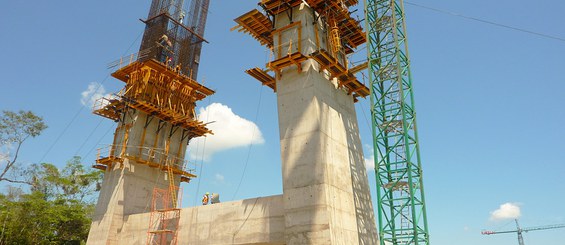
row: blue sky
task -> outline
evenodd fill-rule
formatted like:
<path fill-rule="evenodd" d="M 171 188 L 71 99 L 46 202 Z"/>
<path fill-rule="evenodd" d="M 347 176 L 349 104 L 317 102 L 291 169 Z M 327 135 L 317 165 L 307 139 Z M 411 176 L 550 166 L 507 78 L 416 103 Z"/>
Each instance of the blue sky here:
<path fill-rule="evenodd" d="M 521 222 L 524 227 L 565 222 L 565 143 L 565 109 L 565 42 L 554 40 L 407 5 L 406 9 L 410 52 L 411 56 L 431 239 L 433 245 L 517 245 L 515 234 L 482 236 L 481 229 L 512 229 L 513 222 L 489 220 L 491 213 L 504 203 L 515 203 L 521 208 Z M 49 127 L 41 136 L 28 141 L 20 155 L 22 163 L 50 162 L 61 166 L 75 154 L 82 156 L 86 166 L 94 161 L 95 149 L 111 143 L 114 122 L 92 115 L 89 108 L 81 105 L 81 95 L 92 82 L 102 83 L 106 93 L 117 92 L 123 84 L 108 76 L 107 64 L 123 55 L 137 51 L 143 24 L 137 19 L 146 17 L 150 1 L 124 1 L 5 1 L 1 2 L 0 33 L 0 110 L 31 110 L 44 117 Z M 232 19 L 257 6 L 255 1 L 212 0 L 205 37 L 211 42 L 204 47 L 199 75 L 217 93 L 199 105 L 204 107 L 211 103 L 220 103 L 229 107 L 236 115 L 254 122 L 259 128 L 263 141 L 253 145 L 218 151 L 203 163 L 201 177 L 188 184 L 183 184 L 185 205 L 194 205 L 204 191 L 221 193 L 222 201 L 280 194 L 282 189 L 275 94 L 244 73 L 245 69 L 264 65 L 268 58 L 264 49 L 249 36 L 228 30 L 235 25 Z M 556 0 L 542 0 L 530 2 L 474 0 L 470 1 L 413 0 L 416 3 L 550 35 L 565 38 L 565 2 Z M 565 240 L 565 229 L 526 233 L 526 244 L 562 245 Z M 368 116 L 369 101 L 362 101 L 356 104 L 363 144 L 371 145 L 369 124 L 364 115 Z M 369 179 L 374 187 L 374 174 L 369 171 Z M 242 174 L 247 161 L 247 167 L 243 179 Z M 371 155 L 368 147 L 364 154 Z"/>

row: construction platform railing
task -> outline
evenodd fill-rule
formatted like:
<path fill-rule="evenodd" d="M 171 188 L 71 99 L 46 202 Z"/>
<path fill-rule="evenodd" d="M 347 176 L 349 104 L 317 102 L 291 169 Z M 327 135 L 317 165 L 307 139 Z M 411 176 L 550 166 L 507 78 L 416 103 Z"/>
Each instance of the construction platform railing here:
<path fill-rule="evenodd" d="M 148 147 L 117 145 L 109 145 L 98 149 L 96 161 L 98 163 L 102 163 L 109 159 L 118 159 L 131 158 L 140 163 L 152 165 L 152 167 L 160 167 L 162 168 L 170 166 L 181 171 L 193 174 L 196 168 L 196 164 L 184 159 L 171 154 L 167 154 L 164 149 Z"/>
<path fill-rule="evenodd" d="M 142 59 L 146 57 L 150 54 L 151 50 L 150 49 L 146 49 L 140 51 L 136 53 L 132 53 L 132 54 L 121 57 L 118 59 L 109 63 L 107 66 L 107 68 L 113 71 L 118 70 L 133 63 L 138 60 Z"/>

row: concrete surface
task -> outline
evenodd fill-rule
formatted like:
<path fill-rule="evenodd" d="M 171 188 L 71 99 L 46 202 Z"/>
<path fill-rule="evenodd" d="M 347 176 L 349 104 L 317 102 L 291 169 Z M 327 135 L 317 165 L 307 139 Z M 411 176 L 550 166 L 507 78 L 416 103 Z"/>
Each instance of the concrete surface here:
<path fill-rule="evenodd" d="M 216 204 L 182 209 L 178 234 L 178 245 L 193 244 L 211 244 L 215 245 L 226 244 L 263 244 L 280 245 L 284 244 L 284 217 L 282 201 L 282 194 L 277 196 L 263 197 Z M 149 223 L 150 213 L 128 215 L 124 217 L 125 221 L 116 244 L 145 244 L 147 240 L 147 234 Z"/>

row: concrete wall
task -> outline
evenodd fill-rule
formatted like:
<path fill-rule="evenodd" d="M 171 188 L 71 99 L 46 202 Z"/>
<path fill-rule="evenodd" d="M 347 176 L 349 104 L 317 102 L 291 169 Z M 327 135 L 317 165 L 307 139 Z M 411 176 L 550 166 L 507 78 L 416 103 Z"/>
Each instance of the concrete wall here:
<path fill-rule="evenodd" d="M 282 199 L 282 195 L 277 195 L 216 204 L 182 209 L 178 237 L 178 244 L 212 244 L 216 245 L 225 244 L 265 244 L 280 245 L 284 244 L 284 217 Z M 150 213 L 144 213 L 124 216 L 125 221 L 116 244 L 145 244 L 147 240 L 147 235 Z"/>

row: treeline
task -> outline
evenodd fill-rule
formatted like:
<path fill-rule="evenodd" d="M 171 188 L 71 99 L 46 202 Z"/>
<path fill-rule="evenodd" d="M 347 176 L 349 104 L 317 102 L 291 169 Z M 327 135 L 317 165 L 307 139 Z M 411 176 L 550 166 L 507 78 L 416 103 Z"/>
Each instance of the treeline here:
<path fill-rule="evenodd" d="M 95 202 L 95 193 L 99 190 L 103 173 L 83 166 L 80 157 L 75 157 L 68 161 L 64 168 L 59 169 L 53 164 L 45 163 L 23 166 L 18 161 L 18 154 L 24 142 L 28 139 L 38 136 L 47 127 L 43 122 L 42 118 L 28 111 L 13 112 L 4 111 L 0 117 L 0 181 L 2 188 L 0 195 L 0 245 L 9 244 L 86 244 Z M 18 183 L 18 188 L 12 185 Z"/>
<path fill-rule="evenodd" d="M 40 164 L 32 177 L 33 185 L 26 191 L 20 188 L 8 187 L 6 193 L 0 194 L 0 244 L 83 244 L 87 239 L 94 207 L 93 193 L 98 191 L 102 172 L 85 169 L 80 162 L 80 158 L 75 157 L 61 170 L 50 164 Z"/>

